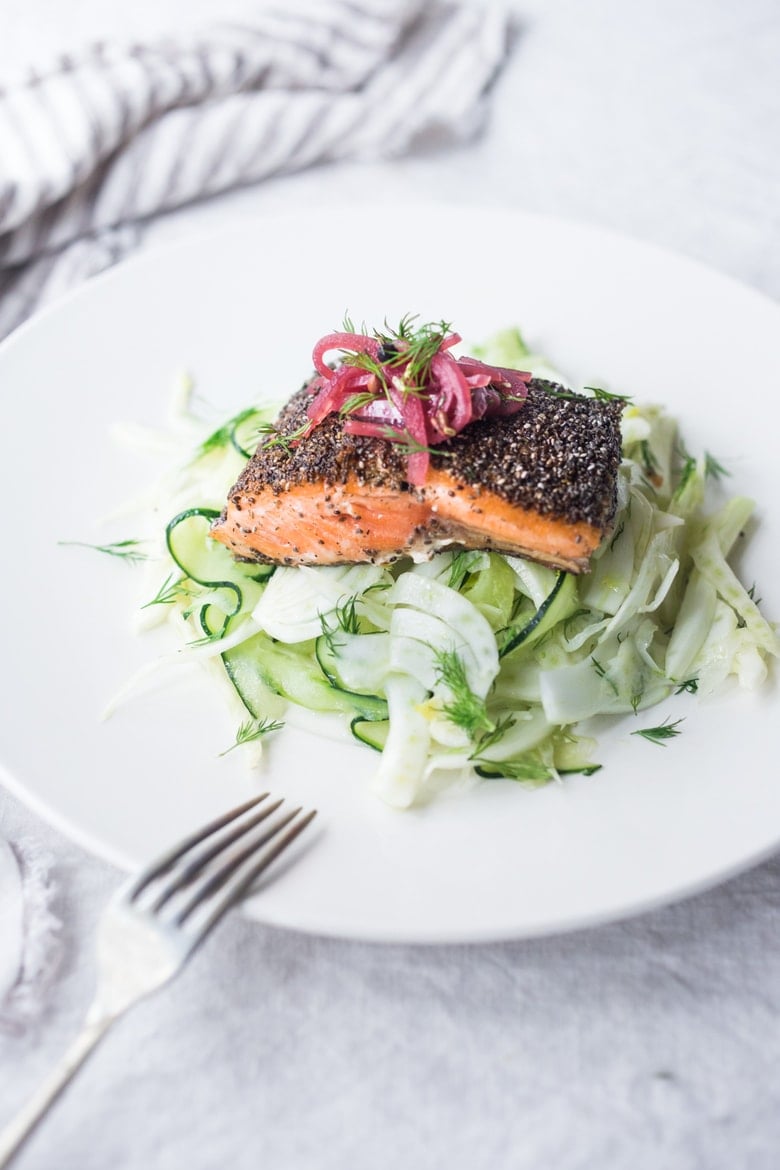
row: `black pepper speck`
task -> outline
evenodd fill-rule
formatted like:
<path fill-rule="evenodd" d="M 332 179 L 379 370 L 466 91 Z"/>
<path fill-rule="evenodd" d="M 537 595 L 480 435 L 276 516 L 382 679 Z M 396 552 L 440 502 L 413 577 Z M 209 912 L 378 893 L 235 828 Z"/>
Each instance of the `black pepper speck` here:
<path fill-rule="evenodd" d="M 573 523 L 586 522 L 599 529 L 607 529 L 616 511 L 616 478 L 621 456 L 620 416 L 624 404 L 619 400 L 604 400 L 566 393 L 566 397 L 555 396 L 562 389 L 546 381 L 532 380 L 523 407 L 511 417 L 475 421 L 431 454 L 431 467 L 452 477 L 454 490 L 473 489 L 474 498 L 487 491 L 514 505 Z M 354 475 L 360 485 L 394 491 L 415 491 L 405 480 L 406 458 L 399 444 L 344 433 L 342 418 L 331 414 L 296 446 L 259 447 L 229 495 L 232 502 L 269 488 L 278 496 L 302 483 L 342 484 Z M 304 387 L 285 405 L 276 423 L 280 435 L 289 435 L 304 423 L 310 396 Z"/>

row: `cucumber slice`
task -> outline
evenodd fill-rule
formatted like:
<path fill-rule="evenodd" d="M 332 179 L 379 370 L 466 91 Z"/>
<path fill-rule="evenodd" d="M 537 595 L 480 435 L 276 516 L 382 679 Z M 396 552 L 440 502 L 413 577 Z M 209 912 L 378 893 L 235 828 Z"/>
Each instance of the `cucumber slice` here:
<path fill-rule="evenodd" d="M 246 582 L 263 582 L 275 571 L 275 566 L 236 561 L 224 545 L 210 538 L 209 533 L 212 523 L 220 514 L 219 510 L 203 507 L 192 507 L 171 518 L 166 528 L 166 543 L 171 557 L 181 570 L 193 581 L 206 586 L 231 588 L 240 592 L 240 586 Z"/>
<path fill-rule="evenodd" d="M 390 639 L 386 632 L 351 634 L 337 630 L 330 634 L 317 637 L 315 644 L 316 658 L 326 678 L 337 688 L 354 693 L 374 695 L 383 689 L 390 662 Z"/>
<path fill-rule="evenodd" d="M 315 640 L 315 655 L 321 670 L 331 685 L 337 686 L 341 685 L 338 660 L 333 651 L 332 643 L 329 645 L 329 639 L 322 635 Z"/>
<path fill-rule="evenodd" d="M 389 720 L 370 720 L 358 715 L 350 723 L 351 732 L 356 739 L 379 752 L 383 750 L 386 742 L 389 729 Z"/>
<path fill-rule="evenodd" d="M 227 675 L 241 701 L 251 716 L 258 721 L 264 718 L 277 718 L 283 715 L 286 704 L 285 699 L 269 686 L 259 671 L 254 657 L 243 652 L 244 644 L 222 653 L 221 658 Z"/>
<path fill-rule="evenodd" d="M 196 583 L 213 590 L 213 595 L 200 609 L 199 622 L 206 637 L 215 638 L 224 636 L 232 619 L 244 608 L 252 608 L 260 597 L 260 586 L 274 570 L 274 566 L 257 565 L 235 561 L 225 546 L 209 538 L 211 523 L 221 514 L 216 509 L 196 507 L 185 510 L 171 519 L 166 528 L 166 543 L 170 554 L 175 563 L 188 578 Z"/>
<path fill-rule="evenodd" d="M 555 625 L 571 615 L 577 607 L 577 594 L 574 576 L 564 571 L 560 571 L 552 589 L 528 622 L 518 630 L 506 632 L 507 640 L 499 650 L 499 657 L 504 657 L 520 646 L 527 647 L 536 642 Z"/>
<path fill-rule="evenodd" d="M 235 417 L 232 421 L 229 432 L 231 444 L 237 452 L 248 459 L 253 455 L 258 445 L 261 435 L 260 425 L 269 421 L 269 412 L 254 408 L 249 408 Z"/>
<path fill-rule="evenodd" d="M 268 691 L 312 710 L 338 712 L 354 716 L 359 714 L 370 721 L 387 718 L 387 702 L 379 696 L 358 694 L 340 689 L 331 684 L 323 674 L 312 651 L 311 643 L 300 643 L 293 646 L 273 641 L 268 635 L 261 632 L 221 655 L 229 676 L 245 704 L 251 710 L 262 702 Z"/>

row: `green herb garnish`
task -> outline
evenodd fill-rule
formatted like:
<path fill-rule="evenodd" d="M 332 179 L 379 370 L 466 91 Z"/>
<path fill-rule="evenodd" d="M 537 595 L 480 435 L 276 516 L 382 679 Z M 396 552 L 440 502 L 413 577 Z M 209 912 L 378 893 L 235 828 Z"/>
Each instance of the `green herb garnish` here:
<path fill-rule="evenodd" d="M 509 730 L 515 725 L 516 721 L 515 716 L 508 715 L 496 721 L 492 730 L 486 732 L 479 737 L 477 751 L 482 752 L 500 741 Z"/>
<path fill-rule="evenodd" d="M 418 314 L 406 314 L 395 329 L 384 323 L 385 331 L 374 330 L 373 335 L 379 344 L 379 352 L 377 357 L 364 353 L 344 352 L 343 359 L 345 364 L 362 368 L 376 375 L 385 390 L 387 390 L 387 371 L 398 369 L 401 374 L 401 390 L 412 393 L 424 389 L 429 381 L 431 362 L 439 351 L 443 340 L 453 331 L 450 323 L 442 321 L 416 325 Z M 366 333 L 365 324 L 359 331 L 347 315 L 343 322 L 345 333 Z"/>
<path fill-rule="evenodd" d="M 584 389 L 589 390 L 593 393 L 594 399 L 602 401 L 615 401 L 628 402 L 633 401 L 632 397 L 627 395 L 609 391 L 599 387 L 591 386 L 585 386 Z"/>
<path fill-rule="evenodd" d="M 666 746 L 665 741 L 680 735 L 679 724 L 683 722 L 682 718 L 676 720 L 671 723 L 669 717 L 661 724 L 657 727 L 640 729 L 632 732 L 631 734 L 640 736 L 660 746 Z"/>
<path fill-rule="evenodd" d="M 137 563 L 148 559 L 148 554 L 142 550 L 141 546 L 147 542 L 135 539 L 128 539 L 101 545 L 78 541 L 59 541 L 58 544 L 64 546 L 74 546 L 87 548 L 115 557 L 122 559 L 129 563 Z"/>
<path fill-rule="evenodd" d="M 710 453 L 705 451 L 705 475 L 718 480 L 723 476 L 730 476 L 731 473 Z"/>
<path fill-rule="evenodd" d="M 160 604 L 171 604 L 190 593 L 186 584 L 187 578 L 171 573 L 163 583 L 154 598 L 144 604 L 139 608 L 143 609 Z"/>
<path fill-rule="evenodd" d="M 457 553 L 453 559 L 447 584 L 452 590 L 459 590 L 474 566 L 482 556 L 481 552 L 472 550 L 464 550 Z"/>
<path fill-rule="evenodd" d="M 480 732 L 495 733 L 496 725 L 488 715 L 484 700 L 474 693 L 469 686 L 465 665 L 462 657 L 455 650 L 442 650 L 435 653 L 435 659 L 438 677 L 452 693 L 452 700 L 443 707 L 444 714 L 452 723 L 466 731 L 472 741 L 476 741 Z"/>
<path fill-rule="evenodd" d="M 564 400 L 581 400 L 583 396 L 573 391 L 563 388 L 559 384 L 547 379 L 533 379 L 536 386 L 552 397 Z"/>
<path fill-rule="evenodd" d="M 261 436 L 261 445 L 264 450 L 280 447 L 288 451 L 300 439 L 305 435 L 311 423 L 305 422 L 288 434 L 282 434 L 273 423 L 260 423 L 257 430 Z"/>
<path fill-rule="evenodd" d="M 219 753 L 219 757 L 225 756 L 236 747 L 256 740 L 269 733 L 284 728 L 284 723 L 279 721 L 263 719 L 261 720 L 250 720 L 240 725 L 236 733 L 235 741 L 230 747 Z"/>
<path fill-rule="evenodd" d="M 651 486 L 655 486 L 653 481 L 657 481 L 659 473 L 660 466 L 656 457 L 649 443 L 646 439 L 641 441 L 639 445 L 640 449 L 643 469 L 644 473 L 651 482 Z"/>

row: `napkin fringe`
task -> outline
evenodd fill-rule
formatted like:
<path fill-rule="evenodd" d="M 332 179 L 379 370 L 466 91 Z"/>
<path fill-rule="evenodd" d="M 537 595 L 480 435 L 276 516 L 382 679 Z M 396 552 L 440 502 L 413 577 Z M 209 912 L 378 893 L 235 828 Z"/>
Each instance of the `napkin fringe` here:
<path fill-rule="evenodd" d="M 21 1035 L 40 1014 L 47 1001 L 47 993 L 59 970 L 62 957 L 61 921 L 53 908 L 56 897 L 56 888 L 51 879 L 51 859 L 45 852 L 16 841 L 12 848 L 21 868 L 24 900 L 22 962 L 17 979 L 0 1005 L 0 1030 L 10 1035 Z"/>

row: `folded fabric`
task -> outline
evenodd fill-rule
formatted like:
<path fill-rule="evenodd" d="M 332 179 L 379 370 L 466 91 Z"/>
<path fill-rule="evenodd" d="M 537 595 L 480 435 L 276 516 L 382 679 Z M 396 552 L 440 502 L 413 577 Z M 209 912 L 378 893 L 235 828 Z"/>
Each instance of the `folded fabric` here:
<path fill-rule="evenodd" d="M 233 187 L 326 161 L 395 157 L 409 150 L 424 136 L 454 142 L 472 137 L 482 122 L 487 91 L 507 51 L 507 17 L 493 5 L 412 0 L 279 0 L 278 9 L 261 8 L 253 26 L 219 26 L 198 36 L 146 45 L 95 45 L 79 56 L 60 59 L 49 71 L 32 73 L 0 92 L 0 337 L 23 319 L 47 293 L 112 263 L 135 245 L 139 225 L 147 218 Z M 82 245 L 67 255 L 74 240 Z"/>
<path fill-rule="evenodd" d="M 54 887 L 50 877 L 50 862 L 44 851 L 32 844 L 19 847 L 17 852 L 0 839 L 0 1031 L 20 1032 L 33 1020 L 45 1003 L 47 990 L 57 967 L 60 955 L 59 921 L 52 909 Z"/>

